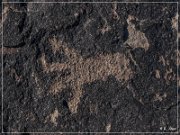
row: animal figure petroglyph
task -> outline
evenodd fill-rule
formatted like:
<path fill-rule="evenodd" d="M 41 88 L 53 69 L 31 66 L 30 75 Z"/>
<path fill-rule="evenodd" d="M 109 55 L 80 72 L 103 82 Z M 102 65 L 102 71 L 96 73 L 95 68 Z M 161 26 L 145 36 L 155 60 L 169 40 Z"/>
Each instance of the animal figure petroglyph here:
<path fill-rule="evenodd" d="M 77 111 L 78 104 L 83 91 L 82 88 L 84 83 L 90 83 L 96 80 L 103 80 L 105 81 L 109 75 L 113 75 L 118 81 L 126 81 L 130 79 L 133 74 L 132 70 L 129 66 L 130 61 L 131 60 L 134 64 L 135 65 L 137 66 L 136 62 L 132 57 L 130 53 L 129 55 L 130 60 L 123 54 L 118 52 L 114 54 L 105 54 L 101 53 L 96 56 L 89 58 L 85 59 L 75 50 L 66 46 L 68 45 L 60 40 L 55 39 L 57 38 L 53 38 L 51 39 L 50 40 L 51 46 L 54 54 L 58 52 L 62 47 L 65 53 L 65 55 L 70 59 L 65 63 L 54 63 L 50 64 L 46 62 L 44 53 L 40 59 L 45 73 L 46 72 L 47 73 L 55 71 L 61 71 L 67 69 L 69 69 L 71 73 L 72 74 L 53 83 L 50 88 L 51 93 L 56 94 L 62 91 L 62 89 L 66 88 L 66 84 L 67 86 L 69 83 L 73 90 L 73 97 L 68 103 L 70 109 L 72 113 L 76 113 Z M 145 49 L 146 52 L 149 48 L 149 44 L 145 34 L 137 30 L 136 30 L 134 25 L 131 21 L 136 19 L 138 19 L 134 17 L 129 15 L 127 19 L 129 36 L 127 41 L 125 43 L 132 47 L 133 49 L 136 48 L 140 47 Z"/>
<path fill-rule="evenodd" d="M 57 38 L 53 38 L 49 40 L 51 44 L 53 52 L 55 53 L 59 51 L 60 51 L 61 47 L 63 49 L 65 54 L 69 59 L 67 62 L 63 63 L 47 63 L 45 58 L 45 54 L 44 53 L 40 59 L 43 68 L 43 72 L 48 73 L 55 71 L 62 71 L 66 69 L 69 69 L 71 74 L 66 76 L 66 77 L 56 81 L 52 84 L 50 88 L 50 92 L 53 94 L 57 94 L 62 91 L 62 89 L 66 88 L 66 85 L 70 85 L 73 90 L 73 97 L 68 103 L 69 108 L 72 113 L 76 113 L 77 111 L 78 103 L 80 102 L 80 98 L 83 92 L 83 84 L 90 83 L 96 80 L 103 80 L 105 81 L 109 75 L 113 75 L 118 81 L 125 81 L 129 80 L 132 74 L 132 71 L 129 66 L 130 61 L 129 60 L 123 53 L 119 53 L 119 52 L 112 54 L 104 54 L 100 53 L 99 55 L 92 57 L 84 59 L 77 51 L 73 49 L 68 47 L 66 43 L 65 43 L 60 40 L 55 39 Z"/>

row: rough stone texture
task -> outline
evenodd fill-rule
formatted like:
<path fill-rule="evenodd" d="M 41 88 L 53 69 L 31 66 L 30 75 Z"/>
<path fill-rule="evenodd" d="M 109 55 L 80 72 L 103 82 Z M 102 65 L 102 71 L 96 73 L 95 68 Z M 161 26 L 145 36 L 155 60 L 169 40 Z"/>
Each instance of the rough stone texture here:
<path fill-rule="evenodd" d="M 3 92 L 3 110 L 4 114 L 3 118 L 4 122 L 3 127 L 3 132 L 110 132 L 177 132 L 177 67 L 179 63 L 177 60 L 177 27 L 177 4 L 163 3 L 159 4 L 147 3 L 149 4 L 134 3 L 128 4 L 124 3 L 92 4 L 88 3 L 74 4 L 39 4 L 25 3 L 23 4 L 4 4 L 3 13 L 3 34 L 3 60 L 5 61 L 0 63 L 4 67 L 3 76 L 4 83 Z"/>

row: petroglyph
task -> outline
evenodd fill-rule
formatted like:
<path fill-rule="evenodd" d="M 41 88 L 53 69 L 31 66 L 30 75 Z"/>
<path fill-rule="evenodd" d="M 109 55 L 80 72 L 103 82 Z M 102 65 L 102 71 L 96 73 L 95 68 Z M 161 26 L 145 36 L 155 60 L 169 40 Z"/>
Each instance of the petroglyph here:
<path fill-rule="evenodd" d="M 168 84 L 172 81 L 177 79 L 176 76 L 177 75 L 173 72 L 172 68 L 166 68 L 166 71 L 164 75 L 164 79 L 165 79 L 167 84 Z"/>
<path fill-rule="evenodd" d="M 105 81 L 109 75 L 113 75 L 118 81 L 126 81 L 130 79 L 133 73 L 129 66 L 130 62 L 130 60 L 123 54 L 118 52 L 114 54 L 103 54 L 101 53 L 94 57 L 89 58 L 85 59 L 75 50 L 71 48 L 65 43 L 55 38 L 51 38 L 50 42 L 58 51 L 61 47 L 64 51 L 65 55 L 67 55 L 69 59 L 66 63 L 54 63 L 50 64 L 46 62 L 45 55 L 46 54 L 42 54 L 42 56 L 40 59 L 41 64 L 44 72 L 48 73 L 50 72 L 57 71 L 61 71 L 67 69 L 71 70 L 71 74 L 64 78 L 59 80 L 55 81 L 50 88 L 50 92 L 53 94 L 57 94 L 62 91 L 63 88 L 66 88 L 66 84 L 72 84 L 70 85 L 73 90 L 73 97 L 68 103 L 68 105 L 72 113 L 76 113 L 77 111 L 78 104 L 80 101 L 81 96 L 83 92 L 83 90 L 82 85 L 86 83 L 90 83 L 96 80 L 101 80 Z M 59 48 L 56 47 L 59 46 Z"/>
<path fill-rule="evenodd" d="M 12 48 L 2 47 L 1 49 L 0 47 L 0 52 L 4 53 L 3 54 L 3 55 L 8 54 L 8 55 L 12 54 L 17 53 L 19 52 L 21 48 Z"/>
<path fill-rule="evenodd" d="M 57 41 L 55 40 L 49 40 L 50 44 L 51 44 L 51 48 L 52 48 L 54 55 L 58 50 L 59 52 L 59 48 L 60 49 L 58 44 L 62 44 L 62 42 L 57 43 Z"/>
<path fill-rule="evenodd" d="M 134 49 L 135 48 L 136 48 L 140 47 L 145 49 L 146 52 L 149 48 L 149 45 L 148 40 L 143 32 L 142 32 L 138 30 L 136 30 L 135 25 L 131 22 L 134 21 L 138 20 L 136 17 L 129 15 L 127 21 L 128 25 L 127 29 L 128 29 L 129 36 L 128 39 L 125 43 L 129 44 L 128 45 Z"/>
<path fill-rule="evenodd" d="M 155 70 L 155 77 L 159 79 L 160 79 L 160 72 L 157 68 L 157 70 Z"/>
<path fill-rule="evenodd" d="M 111 123 L 108 123 L 106 127 L 106 132 L 110 132 L 111 128 Z"/>
<path fill-rule="evenodd" d="M 159 60 L 158 62 L 162 63 L 162 64 L 165 68 L 165 74 L 164 72 L 163 77 L 166 81 L 166 84 L 170 85 L 169 84 L 171 83 L 169 82 L 177 79 L 176 76 L 177 78 L 177 74 L 173 71 L 172 67 L 167 67 L 170 65 L 170 61 L 165 57 L 161 56 L 160 55 Z M 178 62 L 178 59 L 177 62 L 175 63 L 177 66 Z"/>
<path fill-rule="evenodd" d="M 50 122 L 54 124 L 56 127 L 57 125 L 57 120 L 59 116 L 59 113 L 57 107 L 50 115 L 46 117 L 45 123 L 47 123 L 48 120 L 50 120 Z"/>
<path fill-rule="evenodd" d="M 165 92 L 162 96 L 160 93 L 156 93 L 154 97 L 154 101 L 160 101 L 160 102 L 167 97 L 167 94 Z"/>
<path fill-rule="evenodd" d="M 0 25 L 1 23 L 0 27 L 2 27 L 2 25 L 7 18 L 7 17 L 9 10 L 9 5 L 7 4 L 3 4 L 3 8 L 2 13 L 3 17 L 1 19 Z M 3 20 L 2 21 L 2 19 L 3 19 Z"/>
<path fill-rule="evenodd" d="M 171 22 L 172 24 L 172 28 L 173 28 L 177 30 L 178 28 L 178 16 L 179 18 L 178 12 L 175 17 L 173 17 Z"/>
<path fill-rule="evenodd" d="M 117 3 L 113 3 L 112 8 L 113 6 L 112 13 L 113 19 L 115 19 L 119 20 L 119 16 L 116 10 L 117 10 Z"/>

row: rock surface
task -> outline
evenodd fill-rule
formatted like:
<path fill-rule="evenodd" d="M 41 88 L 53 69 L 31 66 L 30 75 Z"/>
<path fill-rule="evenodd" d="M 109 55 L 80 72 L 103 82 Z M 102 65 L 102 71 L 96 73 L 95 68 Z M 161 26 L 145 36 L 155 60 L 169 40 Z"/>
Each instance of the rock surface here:
<path fill-rule="evenodd" d="M 2 11 L 3 13 L 3 19 L 0 25 L 2 30 L 2 22 L 3 24 L 3 53 L 3 62 L 0 63 L 3 68 L 3 131 L 6 132 L 173 132 L 177 131 L 177 91 L 180 85 L 177 81 L 177 67 L 180 63 L 176 61 L 179 53 L 177 49 L 177 18 L 177 3 L 117 3 L 112 3 L 35 3 L 4 3 Z"/>

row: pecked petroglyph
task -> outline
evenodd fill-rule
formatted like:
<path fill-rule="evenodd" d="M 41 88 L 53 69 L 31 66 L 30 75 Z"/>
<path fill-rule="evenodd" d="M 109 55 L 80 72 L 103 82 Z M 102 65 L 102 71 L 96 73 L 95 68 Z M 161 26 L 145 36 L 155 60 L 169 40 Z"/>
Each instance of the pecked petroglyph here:
<path fill-rule="evenodd" d="M 126 43 L 131 47 L 134 49 L 135 48 L 136 48 L 140 47 L 145 49 L 146 52 L 149 48 L 149 44 L 148 40 L 143 32 L 142 32 L 138 30 L 136 30 L 135 25 L 131 22 L 134 21 L 138 20 L 136 17 L 129 15 L 127 21 L 128 25 L 127 29 L 128 29 L 129 36 L 127 41 L 124 43 Z"/>
<path fill-rule="evenodd" d="M 57 120 L 60 114 L 59 113 L 58 109 L 56 108 L 50 115 L 46 117 L 45 123 L 47 123 L 48 120 L 50 120 L 50 122 L 54 124 L 56 127 L 58 123 L 57 124 Z"/>
<path fill-rule="evenodd" d="M 96 80 L 103 80 L 105 81 L 109 75 L 113 75 L 118 81 L 126 81 L 130 79 L 133 73 L 130 67 L 129 68 L 130 60 L 123 54 L 118 52 L 114 54 L 102 54 L 102 53 L 94 57 L 89 58 L 85 59 L 77 52 L 74 49 L 67 47 L 67 44 L 54 38 L 50 39 L 51 46 L 58 46 L 63 49 L 65 54 L 69 59 L 67 62 L 63 63 L 50 63 L 52 64 L 47 63 L 45 58 L 45 54 L 44 53 L 40 59 L 40 60 L 43 70 L 43 72 L 47 73 L 55 71 L 61 71 L 67 69 L 71 70 L 71 74 L 62 79 L 56 81 L 51 85 L 50 89 L 50 93 L 55 94 L 57 94 L 62 91 L 63 88 L 66 88 L 66 85 L 70 85 L 73 90 L 73 97 L 68 103 L 68 105 L 72 113 L 76 113 L 77 111 L 78 104 L 80 101 L 81 96 L 83 92 L 83 84 L 88 83 L 90 83 Z"/>
<path fill-rule="evenodd" d="M 100 29 L 101 34 L 102 33 L 103 34 L 111 30 L 111 27 L 106 24 Z"/>
<path fill-rule="evenodd" d="M 8 15 L 10 11 L 22 13 L 23 12 L 19 11 L 12 6 L 12 5 L 8 3 L 4 3 L 3 6 L 2 14 L 3 16 L 1 19 L 1 23 L 0 27 L 2 27 L 2 25 L 7 18 Z M 2 19 L 3 19 L 3 20 L 2 21 Z"/>
<path fill-rule="evenodd" d="M 161 75 L 160 77 L 160 70 L 156 69 L 155 72 L 155 77 L 158 79 L 160 79 Z"/>
<path fill-rule="evenodd" d="M 154 101 L 160 101 L 160 102 L 167 97 L 167 93 L 164 93 L 162 96 L 160 93 L 156 93 L 154 97 Z"/>
<path fill-rule="evenodd" d="M 111 123 L 108 123 L 106 126 L 106 132 L 110 132 L 111 128 Z"/>
<path fill-rule="evenodd" d="M 52 50 L 54 54 L 59 51 L 60 51 L 60 49 L 59 44 L 62 44 L 62 42 L 58 42 L 57 40 L 49 40 L 49 41 L 51 45 Z M 60 45 L 60 46 L 61 46 L 62 45 Z"/>
<path fill-rule="evenodd" d="M 165 73 L 163 75 L 164 80 L 165 78 L 166 84 L 168 84 L 169 85 L 171 81 L 173 81 L 179 78 L 177 78 L 177 73 L 174 72 L 172 68 L 173 67 L 169 67 L 170 65 L 170 60 L 169 60 L 165 57 L 164 56 L 160 56 L 158 62 L 162 64 L 165 68 Z M 178 64 L 178 59 L 177 62 L 174 64 Z"/>
<path fill-rule="evenodd" d="M 61 71 L 65 69 L 67 69 L 68 66 L 66 64 L 62 63 L 61 64 L 59 63 L 54 63 L 50 64 L 46 62 L 45 58 L 45 54 L 43 54 L 40 60 L 43 68 L 44 70 L 44 72 L 49 73 L 50 72 L 57 71 Z"/>
<path fill-rule="evenodd" d="M 7 18 L 7 17 L 9 10 L 9 5 L 8 4 L 4 4 L 2 12 L 3 17 L 1 19 L 1 23 L 0 27 L 2 27 L 2 25 Z M 3 20 L 2 21 L 2 19 L 3 19 Z"/>
<path fill-rule="evenodd" d="M 112 15 L 113 19 L 115 19 L 119 20 L 119 16 L 117 12 L 116 13 L 117 7 L 117 3 L 113 3 L 112 8 L 113 6 L 112 11 Z"/>
<path fill-rule="evenodd" d="M 173 17 L 171 22 L 172 24 L 172 28 L 177 30 L 178 28 L 178 16 L 179 18 L 178 12 L 175 17 Z"/>
<path fill-rule="evenodd" d="M 8 54 L 8 55 L 18 53 L 19 52 L 21 48 L 11 48 L 3 47 L 1 48 L 0 49 L 0 53 L 1 51 L 3 55 Z"/>

